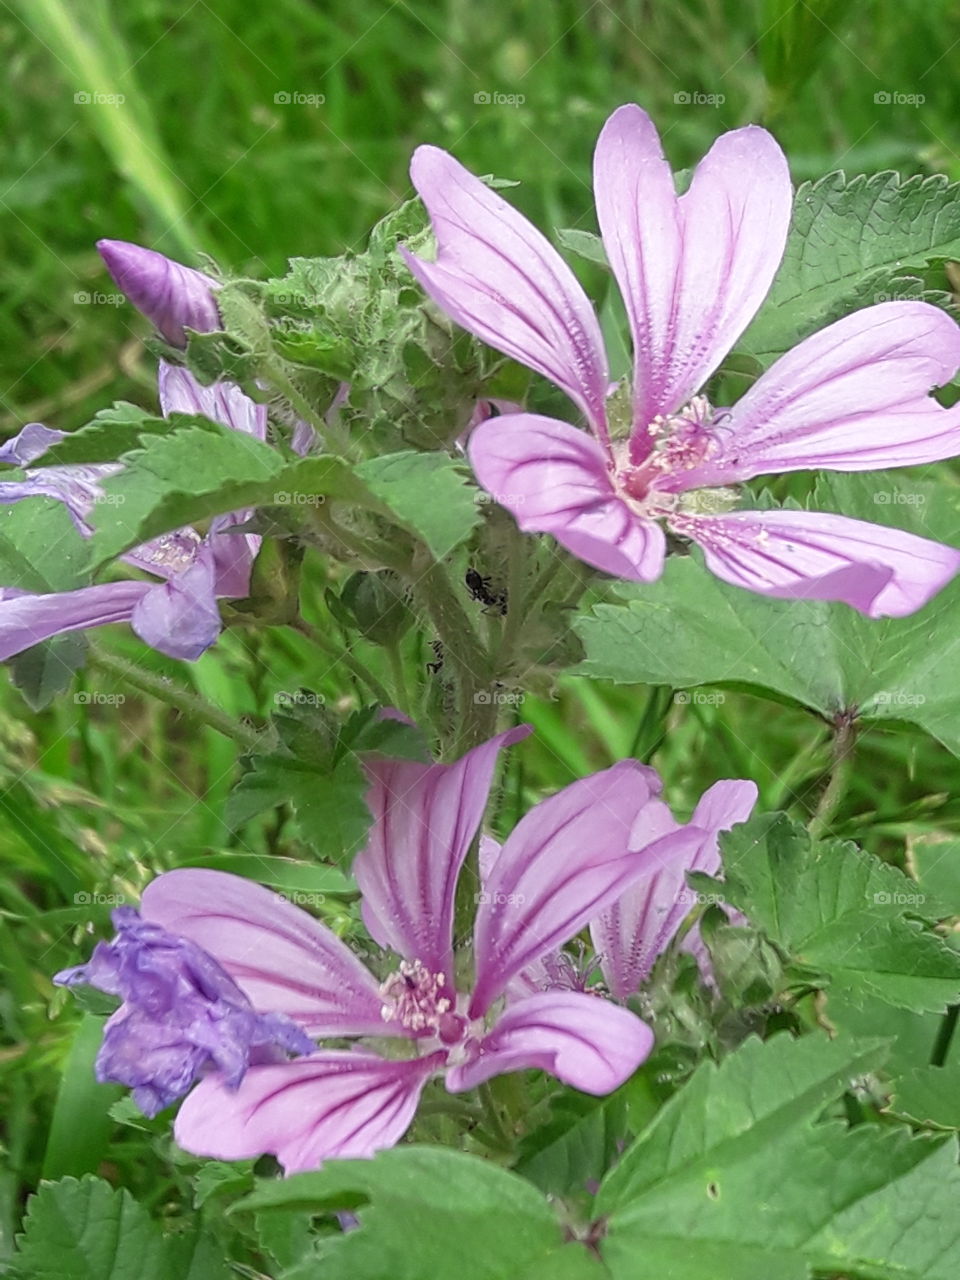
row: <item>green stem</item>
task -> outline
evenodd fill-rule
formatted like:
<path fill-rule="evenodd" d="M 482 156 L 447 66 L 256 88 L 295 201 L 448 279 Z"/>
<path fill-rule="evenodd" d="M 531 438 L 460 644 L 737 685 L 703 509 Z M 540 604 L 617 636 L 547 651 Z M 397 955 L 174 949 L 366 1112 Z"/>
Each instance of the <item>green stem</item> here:
<path fill-rule="evenodd" d="M 391 697 L 386 688 L 364 663 L 357 658 L 348 647 L 341 648 L 328 639 L 320 630 L 299 617 L 289 624 L 318 648 L 334 660 L 344 664 L 357 680 L 366 685 L 375 699 L 382 705 L 390 705 Z"/>
<path fill-rule="evenodd" d="M 482 1106 L 485 1124 L 495 1142 L 505 1152 L 512 1150 L 513 1144 L 504 1126 L 500 1116 L 496 1099 L 490 1081 L 480 1085 L 477 1092 Z"/>
<path fill-rule="evenodd" d="M 350 441 L 341 430 L 323 416 L 301 393 L 277 361 L 267 360 L 262 371 L 266 377 L 296 411 L 304 421 L 313 427 L 330 451 L 343 458 L 350 459 L 352 452 Z"/>
<path fill-rule="evenodd" d="M 395 697 L 395 704 L 401 710 L 408 713 L 413 710 L 413 703 L 410 697 L 401 651 L 398 643 L 392 643 L 385 646 L 389 662 Z"/>
<path fill-rule="evenodd" d="M 850 711 L 843 711 L 834 720 L 834 734 L 829 777 L 808 826 L 812 835 L 819 837 L 829 828 L 844 797 L 852 771 L 853 756 L 859 728 L 855 714 Z"/>
<path fill-rule="evenodd" d="M 425 557 L 414 567 L 421 572 L 414 586 L 444 648 L 445 660 L 449 660 L 457 675 L 459 723 L 455 743 L 451 744 L 458 756 L 490 737 L 495 729 L 497 709 L 491 686 L 493 678 L 490 659 L 451 584 L 443 566 Z"/>
<path fill-rule="evenodd" d="M 508 673 L 516 645 L 533 603 L 530 597 L 525 598 L 523 589 L 525 581 L 529 538 L 514 529 L 509 554 L 507 588 L 507 612 L 499 644 L 494 657 L 494 669 L 503 676 Z"/>
<path fill-rule="evenodd" d="M 125 660 L 98 650 L 92 654 L 89 665 L 130 685 L 142 693 L 160 700 L 185 715 L 213 729 L 236 742 L 246 750 L 253 750 L 261 743 L 261 733 L 241 723 L 204 698 L 181 685 L 137 666 Z"/>
<path fill-rule="evenodd" d="M 483 1111 L 469 1102 L 451 1096 L 447 1098 L 440 1097 L 423 1099 L 416 1110 L 419 1116 L 435 1114 L 452 1116 L 472 1121 L 480 1121 L 483 1117 Z"/>

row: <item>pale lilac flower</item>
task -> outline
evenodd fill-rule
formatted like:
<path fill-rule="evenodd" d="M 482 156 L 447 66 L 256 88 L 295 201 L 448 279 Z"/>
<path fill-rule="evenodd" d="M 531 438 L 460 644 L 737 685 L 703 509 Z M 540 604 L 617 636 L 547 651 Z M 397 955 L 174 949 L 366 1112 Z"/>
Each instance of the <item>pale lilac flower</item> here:
<path fill-rule="evenodd" d="M 90 985 L 123 1001 L 107 1022 L 95 1066 L 96 1080 L 122 1084 L 132 1089 L 134 1100 L 145 1115 L 152 1116 L 185 1094 L 206 1069 L 217 1070 L 227 1089 L 238 1087 L 251 1061 L 282 1057 L 283 1052 L 310 1053 L 314 1044 L 302 1029 L 281 1014 L 258 1014 L 236 983 L 212 957 L 186 938 L 174 936 L 156 924 L 142 920 L 134 908 L 120 907 L 111 914 L 117 933 L 112 942 L 98 942 L 89 963 L 57 973 L 53 982 L 66 986 Z"/>
<path fill-rule="evenodd" d="M 214 642 L 222 629 L 217 598 L 242 598 L 248 593 L 250 575 L 260 542 L 258 535 L 227 532 L 247 517 L 245 511 L 214 517 L 205 536 L 188 527 L 165 534 L 127 553 L 122 559 L 161 581 L 115 581 L 48 595 L 9 589 L 0 589 L 0 662 L 53 636 L 117 622 L 128 622 L 143 641 L 171 657 L 194 661 Z M 199 413 L 262 440 L 266 432 L 266 411 L 229 382 L 202 387 L 187 370 L 162 361 L 158 378 L 162 412 Z M 54 497 L 64 502 L 83 535 L 91 533 L 88 518 L 95 503 L 102 497 L 101 481 L 120 470 L 119 463 L 94 466 L 29 467 L 23 480 L 0 483 L 0 504 L 37 496 Z M 61 434 L 32 423 L 4 447 L 5 461 L 36 463 Z"/>
<path fill-rule="evenodd" d="M 634 345 L 633 383 L 611 391 L 601 329 L 588 299 L 568 266 L 532 224 L 446 153 L 428 145 L 416 150 L 412 179 L 430 214 L 438 246 L 435 263 L 404 253 L 411 270 L 435 302 L 475 336 L 555 382 L 584 413 L 589 433 L 547 416 L 520 412 L 481 423 L 473 429 L 468 452 L 480 483 L 513 513 L 521 529 L 550 533 L 577 558 L 618 577 L 648 583 L 662 574 L 668 530 L 702 546 L 708 568 L 726 581 L 770 596 L 844 601 L 871 617 L 912 614 L 960 570 L 960 552 L 905 532 L 833 514 L 795 510 L 734 511 L 731 486 L 762 474 L 820 468 L 855 471 L 932 462 L 960 454 L 960 407 L 942 408 L 928 393 L 951 380 L 960 363 L 960 329 L 945 312 L 919 301 L 888 301 L 851 314 L 804 341 L 774 364 L 732 408 L 714 408 L 700 392 L 763 303 L 783 254 L 791 211 L 791 187 L 786 160 L 771 134 L 752 126 L 722 135 L 695 171 L 687 193 L 678 197 L 652 121 L 637 105 L 615 110 L 600 134 L 593 167 L 597 212 L 606 253 L 626 304 Z"/>
<path fill-rule="evenodd" d="M 700 833 L 696 843 L 672 843 L 665 838 L 685 830 L 659 796 L 662 782 L 651 770 L 652 799 L 643 809 L 630 845 L 642 848 L 643 873 L 613 902 L 589 922 L 594 951 L 586 957 L 575 957 L 563 950 L 550 952 L 522 972 L 511 985 L 511 995 L 561 988 L 589 991 L 601 980 L 611 995 L 620 1000 L 636 993 L 649 976 L 655 961 L 671 943 L 683 921 L 698 903 L 685 878 L 689 871 L 715 875 L 721 870 L 719 835 L 749 817 L 757 800 L 757 786 L 751 781 L 723 780 L 708 788 L 697 805 L 688 827 Z M 694 926 L 683 941 L 682 948 L 695 956 L 706 981 L 713 980 L 698 924 Z M 489 865 L 499 852 L 499 844 L 485 836 L 480 845 L 481 866 Z M 645 846 L 660 840 L 657 857 L 650 857 Z"/>
<path fill-rule="evenodd" d="M 590 934 L 599 959 L 600 968 L 610 993 L 621 1000 L 635 993 L 648 978 L 654 963 L 672 942 L 680 926 L 697 904 L 696 894 L 687 886 L 686 873 L 696 871 L 715 877 L 721 870 L 719 834 L 748 819 L 757 801 L 757 788 L 754 782 L 727 780 L 716 783 L 704 793 L 689 823 L 703 833 L 699 846 L 681 856 L 667 856 L 590 923 Z M 682 948 L 695 956 L 706 978 L 710 980 L 709 963 L 698 924 L 684 938 Z M 678 827 L 666 806 L 661 804 L 659 818 L 651 830 L 666 835 Z"/>
<path fill-rule="evenodd" d="M 251 514 L 240 510 L 213 518 L 205 537 L 189 527 L 173 531 L 127 553 L 122 559 L 161 581 L 112 581 L 66 592 L 39 594 L 0 587 L 0 662 L 55 635 L 125 621 L 146 644 L 173 658 L 196 661 L 217 638 L 222 628 L 217 599 L 246 597 L 260 539 L 258 535 L 228 532 Z M 184 345 L 183 325 L 202 331 L 220 327 L 209 278 L 139 246 L 103 240 L 98 247 L 118 283 L 173 344 Z M 0 482 L 0 504 L 41 495 L 63 500 L 81 533 L 90 535 L 89 514 L 103 496 L 102 481 L 122 469 L 114 463 L 91 466 L 33 466 L 65 433 L 30 423 L 0 450 L 0 461 L 27 468 L 24 480 Z M 161 360 L 157 379 L 162 413 L 200 414 L 259 440 L 266 438 L 268 412 L 227 379 L 203 387 L 187 369 Z"/>
<path fill-rule="evenodd" d="M 584 1091 L 603 1095 L 619 1086 L 649 1054 L 652 1033 L 633 1013 L 593 994 L 561 987 L 516 995 L 508 990 L 519 974 L 562 946 L 663 858 L 693 859 L 706 834 L 692 826 L 648 837 L 645 820 L 659 784 L 653 771 L 631 760 L 574 783 L 528 812 L 492 859 L 485 855 L 473 936 L 473 984 L 455 964 L 452 935 L 456 882 L 486 805 L 498 750 L 526 732 L 521 729 L 502 734 L 448 766 L 379 759 L 368 766 L 372 782 L 368 798 L 374 820 L 367 846 L 354 863 L 367 929 L 386 954 L 376 976 L 330 930 L 278 895 L 241 878 L 210 870 L 177 869 L 157 878 L 143 893 L 142 916 L 202 946 L 233 977 L 257 1010 L 285 1014 L 317 1038 L 394 1039 L 394 1052 L 383 1057 L 366 1043 L 353 1049 L 323 1048 L 297 1061 L 251 1067 L 236 1093 L 216 1076 L 206 1077 L 186 1100 L 176 1121 L 175 1137 L 189 1151 L 222 1159 L 242 1159 L 273 1152 L 288 1172 L 314 1168 L 327 1158 L 367 1156 L 398 1141 L 411 1123 L 425 1083 L 439 1075 L 452 1093 L 471 1089 L 500 1073 L 537 1067 Z"/>

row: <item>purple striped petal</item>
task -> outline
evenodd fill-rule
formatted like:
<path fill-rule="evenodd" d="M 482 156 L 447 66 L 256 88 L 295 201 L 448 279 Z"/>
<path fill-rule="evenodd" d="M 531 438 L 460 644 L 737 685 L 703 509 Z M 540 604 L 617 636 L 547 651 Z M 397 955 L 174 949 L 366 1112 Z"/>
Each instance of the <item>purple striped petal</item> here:
<path fill-rule="evenodd" d="M 447 153 L 432 146 L 420 146 L 414 154 L 410 178 L 429 212 L 437 242 L 437 260 L 430 264 L 401 248 L 406 264 L 432 299 L 463 327 L 489 345 L 542 374 L 566 392 L 600 434 L 605 434 L 605 401 L 608 383 L 607 364 L 599 325 L 591 305 L 573 273 L 549 242 L 530 222 Z"/>
<path fill-rule="evenodd" d="M 112 623 L 129 621 L 138 604 L 151 589 L 149 584 L 142 582 L 116 582 L 85 587 L 72 591 L 39 595 L 3 590 L 0 594 L 0 661 L 4 661 L 43 641 L 65 632 L 88 629 Z"/>
<path fill-rule="evenodd" d="M 396 1025 L 383 1023 L 377 980 L 340 939 L 318 921 L 280 895 L 241 877 L 208 869 L 180 869 L 159 876 L 143 892 L 141 916 L 197 943 L 213 956 L 242 989 L 258 1011 L 283 1013 L 317 1036 L 397 1034 Z"/>
<path fill-rule="evenodd" d="M 641 810 L 651 801 L 655 789 L 648 769 L 628 759 L 604 771 L 575 782 L 529 810 L 507 839 L 484 885 L 475 925 L 476 984 L 470 1007 L 470 1017 L 482 1016 L 513 977 L 551 950 L 561 946 L 626 889 L 638 873 L 638 859 L 631 849 L 631 835 Z"/>
<path fill-rule="evenodd" d="M 665 539 L 660 526 L 635 514 L 613 487 L 607 453 L 590 435 L 558 420 L 531 414 L 515 414 L 488 420 L 473 428 L 467 452 L 479 482 L 499 504 L 510 510 L 522 530 L 549 533 L 574 556 L 598 569 L 624 579 L 649 582 L 661 576 L 665 553 Z"/>
<path fill-rule="evenodd" d="M 113 279 L 129 301 L 143 313 L 172 346 L 186 347 L 185 327 L 200 332 L 217 330 L 222 326 L 213 292 L 217 283 L 202 273 L 174 261 L 155 251 L 128 242 L 103 239 L 97 243 L 97 248 Z"/>
<path fill-rule="evenodd" d="M 159 398 L 164 417 L 172 413 L 199 414 L 260 440 L 266 439 L 268 413 L 266 405 L 256 403 L 232 382 L 221 380 L 207 386 L 200 384 L 186 368 L 161 360 L 158 373 Z"/>
<path fill-rule="evenodd" d="M 594 161 L 594 183 L 598 217 L 607 255 L 624 297 L 634 340 L 635 462 L 650 450 L 646 428 L 657 415 L 675 412 L 697 392 L 740 336 L 766 296 L 784 251 L 793 202 L 786 157 L 770 134 L 753 126 L 723 134 L 697 168 L 687 193 L 679 199 L 652 120 L 638 105 L 625 105 L 613 113 L 600 133 Z"/>
<path fill-rule="evenodd" d="M 374 818 L 366 846 L 354 861 L 353 872 L 363 897 L 363 916 L 369 932 L 380 944 L 410 961 L 420 961 L 431 974 L 443 974 L 448 985 L 453 978 L 452 933 L 454 898 L 459 871 L 479 827 L 486 806 L 499 751 L 528 735 L 529 726 L 519 726 L 491 739 L 451 764 L 425 764 L 385 758 L 372 758 L 365 763 L 372 784 L 366 798 Z"/>
<path fill-rule="evenodd" d="M 267 407 L 255 402 L 231 382 L 222 380 L 204 387 L 184 368 L 161 360 L 158 378 L 160 403 L 165 417 L 175 412 L 200 414 L 259 440 L 265 440 L 267 432 Z M 251 571 L 263 539 L 257 534 L 233 534 L 226 532 L 231 526 L 244 523 L 253 514 L 249 509 L 214 518 L 211 523 L 209 539 L 214 558 L 217 596 L 240 600 L 248 595 Z"/>
<path fill-rule="evenodd" d="M 960 571 L 960 551 L 894 528 L 825 513 L 788 510 L 774 510 L 707 516 L 674 516 L 669 522 L 676 531 L 701 545 L 709 570 L 733 585 L 778 598 L 843 601 L 870 617 L 901 617 L 917 611 Z"/>
<path fill-rule="evenodd" d="M 680 829 L 665 806 L 648 806 L 643 815 L 652 815 L 647 834 L 648 847 L 639 844 L 637 855 L 647 863 L 647 872 L 590 924 L 591 937 L 605 978 L 613 995 L 622 999 L 637 991 L 695 903 L 685 881 L 686 871 L 700 871 L 713 875 L 720 869 L 719 833 L 748 818 L 757 799 L 757 787 L 750 781 L 721 781 L 709 789 L 702 798 L 687 829 L 698 828 L 700 835 L 692 848 L 663 840 L 663 836 Z"/>
<path fill-rule="evenodd" d="M 287 1174 L 316 1169 L 329 1158 L 365 1158 L 397 1143 L 412 1122 L 423 1086 L 440 1064 L 444 1055 L 402 1061 L 382 1059 L 373 1054 L 329 1051 L 291 1062 L 249 1068 L 238 1089 L 231 1091 L 218 1075 L 206 1078 L 192 1091 L 181 1107 L 174 1125 L 175 1140 L 186 1151 L 221 1160 L 252 1159 L 266 1153 L 275 1155 Z"/>
<path fill-rule="evenodd" d="M 765 473 L 822 468 L 844 471 L 870 470 L 927 463 L 960 455 L 960 405 L 944 409 L 928 392 L 949 382 L 960 365 L 960 329 L 952 317 L 924 302 L 894 301 L 859 310 L 811 336 L 775 363 L 722 419 L 715 453 L 701 466 L 682 474 L 683 488 L 730 484 Z"/>
<path fill-rule="evenodd" d="M 619 1087 L 649 1055 L 654 1039 L 651 1029 L 632 1013 L 597 996 L 577 992 L 551 991 L 525 997 L 510 1004 L 481 1042 L 477 1057 L 448 1071 L 445 1084 L 452 1093 L 472 1089 L 496 1075 L 524 1069 L 545 1070 L 576 1089 L 595 1095 L 604 1095 Z"/>

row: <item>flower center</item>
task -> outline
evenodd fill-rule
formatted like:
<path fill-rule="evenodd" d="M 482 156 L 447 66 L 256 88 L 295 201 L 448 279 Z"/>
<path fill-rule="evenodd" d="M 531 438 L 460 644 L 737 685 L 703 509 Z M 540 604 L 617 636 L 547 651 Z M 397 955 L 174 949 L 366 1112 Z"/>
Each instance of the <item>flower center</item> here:
<path fill-rule="evenodd" d="M 619 441 L 614 447 L 614 479 L 622 498 L 637 514 L 653 519 L 667 517 L 679 509 L 687 510 L 689 495 L 684 494 L 683 474 L 701 465 L 709 455 L 715 443 L 715 411 L 705 396 L 697 396 L 675 413 L 655 417 L 645 430 L 651 444 L 649 452 L 638 465 L 631 461 L 630 441 Z M 722 507 L 730 506 L 726 492 Z"/>
<path fill-rule="evenodd" d="M 173 574 L 177 574 L 191 567 L 195 560 L 201 541 L 200 535 L 193 529 L 187 528 L 160 536 L 137 548 L 135 554 L 139 562 L 145 567 L 154 569 L 160 573 L 167 571 Z"/>
<path fill-rule="evenodd" d="M 428 1032 L 436 1035 L 445 1043 L 451 1043 L 460 1037 L 462 1019 L 452 1009 L 451 999 L 445 995 L 446 981 L 444 973 L 431 973 L 420 960 L 402 962 L 397 970 L 389 975 L 380 986 L 379 993 L 383 1001 L 381 1016 L 384 1022 L 396 1022 L 406 1029 L 419 1033 Z"/>

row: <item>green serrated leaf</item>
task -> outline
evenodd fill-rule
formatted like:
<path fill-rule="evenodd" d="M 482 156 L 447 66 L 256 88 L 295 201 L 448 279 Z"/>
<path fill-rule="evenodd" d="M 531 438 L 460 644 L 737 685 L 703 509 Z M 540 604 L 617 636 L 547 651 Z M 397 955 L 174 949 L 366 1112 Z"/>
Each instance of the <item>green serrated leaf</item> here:
<path fill-rule="evenodd" d="M 568 1250 L 576 1260 L 586 1252 L 581 1245 L 564 1246 L 560 1227 L 549 1204 L 529 1183 L 487 1161 L 440 1147 L 406 1146 L 382 1152 L 371 1161 L 333 1161 L 321 1171 L 264 1183 L 236 1208 L 264 1211 L 297 1207 L 312 1213 L 359 1209 L 360 1226 L 330 1241 L 323 1254 L 322 1273 L 326 1280 L 444 1280 L 506 1280 L 506 1276 L 532 1279 L 556 1275 L 589 1280 L 597 1271 L 562 1263 Z"/>
<path fill-rule="evenodd" d="M 938 1012 L 960 997 L 960 955 L 912 915 L 924 915 L 925 896 L 916 883 L 897 870 L 851 844 L 837 841 L 815 842 L 806 830 L 780 815 L 764 815 L 739 826 L 722 838 L 725 895 L 793 961 L 795 971 L 855 1002 L 876 1000 L 918 1012 Z"/>
<path fill-rule="evenodd" d="M 917 276 L 930 262 L 960 257 L 960 204 L 957 186 L 942 176 L 902 178 L 895 172 L 849 178 L 840 171 L 799 187 L 795 196 L 792 224 L 784 258 L 765 304 L 737 346 L 737 351 L 755 357 L 764 367 L 808 335 L 852 311 L 887 299 L 925 296 L 932 301 L 947 302 L 945 277 L 938 293 L 929 291 Z"/>
<path fill-rule="evenodd" d="M 138 439 L 156 435 L 170 434 L 171 424 L 168 419 L 150 414 L 140 407 L 124 402 L 116 402 L 112 407 L 98 412 L 90 423 L 72 432 L 63 440 L 55 444 L 30 466 L 41 470 L 48 466 L 89 465 L 113 462 L 135 447 Z"/>
<path fill-rule="evenodd" d="M 80 1180 L 70 1178 L 41 1184 L 40 1190 L 29 1200 L 17 1261 L 33 1280 L 175 1280 L 161 1236 L 145 1211 L 126 1190 L 115 1190 L 103 1180 L 88 1176 Z"/>
<path fill-rule="evenodd" d="M 346 465 L 336 458 L 317 456 L 289 462 L 273 447 L 221 424 L 197 417 L 173 414 L 168 421 L 169 430 L 164 435 L 147 438 L 142 447 L 123 456 L 124 471 L 104 481 L 105 500 L 97 504 L 92 519 L 94 530 L 91 552 L 94 562 L 100 565 L 157 535 L 244 507 L 267 506 L 296 507 L 333 497 L 377 507 Z"/>
<path fill-rule="evenodd" d="M 623 1212 L 629 1217 L 643 1197 L 652 1196 L 651 1204 L 677 1180 L 686 1185 L 692 1178 L 700 1181 L 707 1202 L 710 1179 L 719 1167 L 762 1152 L 790 1127 L 811 1122 L 829 1101 L 841 1095 L 850 1079 L 883 1063 L 883 1042 L 855 1042 L 812 1035 L 796 1040 L 782 1033 L 763 1044 L 752 1037 L 718 1066 L 708 1061 L 702 1064 L 685 1087 L 670 1099 L 605 1180 L 598 1197 L 597 1210 L 602 1214 Z"/>
<path fill-rule="evenodd" d="M 76 672 L 83 666 L 87 656 L 88 645 L 83 634 L 73 633 L 55 637 L 32 647 L 15 656 L 10 663 L 11 679 L 32 711 L 43 710 L 71 687 Z"/>
<path fill-rule="evenodd" d="M 243 498 L 253 491 L 261 496 L 284 468 L 283 458 L 268 445 L 221 424 L 197 416 L 173 414 L 166 434 L 145 438 L 140 447 L 124 455 L 124 470 L 103 482 L 105 501 L 98 503 L 91 519 L 94 527 L 91 552 L 94 563 L 101 564 L 159 534 L 244 505 Z"/>
<path fill-rule="evenodd" d="M 437 560 L 442 559 L 467 538 L 480 520 L 473 487 L 468 484 L 461 465 L 448 455 L 410 451 L 371 459 L 359 465 L 358 473 L 369 489 L 399 522 L 424 541 Z"/>
<path fill-rule="evenodd" d="M 358 762 L 351 756 L 345 757 L 331 771 L 323 771 L 292 758 L 276 755 L 254 757 L 253 768 L 241 780 L 228 799 L 225 821 L 234 830 L 255 815 L 284 803 L 291 805 L 300 838 L 319 855 L 347 868 L 364 841 L 372 818 L 364 800 L 368 784 Z"/>
<path fill-rule="evenodd" d="M 599 1181 L 614 1161 L 620 1147 L 628 1135 L 628 1108 L 625 1090 L 604 1098 L 592 1098 L 569 1092 L 553 1102 L 551 1119 L 532 1132 L 522 1146 L 515 1170 L 548 1195 L 584 1194 L 589 1180 Z"/>
<path fill-rule="evenodd" d="M 65 591 L 81 585 L 86 579 L 87 550 L 85 540 L 78 531 L 65 505 L 54 498 L 31 497 L 0 506 L 0 580 L 4 587 L 39 593 Z"/>
<path fill-rule="evenodd" d="M 951 1209 L 960 1190 L 955 1144 L 913 1136 L 905 1129 L 817 1122 L 825 1105 L 842 1092 L 853 1077 L 880 1064 L 883 1048 L 812 1035 L 797 1041 L 780 1035 L 765 1043 L 749 1040 L 718 1067 L 707 1062 L 661 1111 L 605 1181 L 597 1208 L 608 1216 L 600 1252 L 615 1280 L 739 1280 L 751 1276 L 805 1280 L 812 1272 L 880 1280 L 950 1280 L 960 1262 L 960 1220 Z"/>

